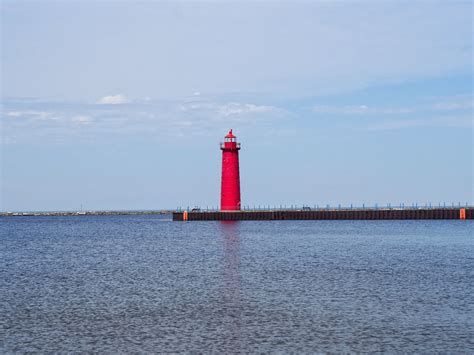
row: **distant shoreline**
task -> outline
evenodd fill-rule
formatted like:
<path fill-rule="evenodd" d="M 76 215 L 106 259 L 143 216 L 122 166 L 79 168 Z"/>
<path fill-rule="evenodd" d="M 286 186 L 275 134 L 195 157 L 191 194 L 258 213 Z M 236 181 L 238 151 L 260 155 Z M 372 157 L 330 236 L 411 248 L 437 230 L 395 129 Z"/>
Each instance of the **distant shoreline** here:
<path fill-rule="evenodd" d="M 172 210 L 152 210 L 150 211 L 52 211 L 30 212 L 0 212 L 0 217 L 5 217 L 40 216 L 100 216 L 123 215 L 166 215 L 174 213 Z"/>

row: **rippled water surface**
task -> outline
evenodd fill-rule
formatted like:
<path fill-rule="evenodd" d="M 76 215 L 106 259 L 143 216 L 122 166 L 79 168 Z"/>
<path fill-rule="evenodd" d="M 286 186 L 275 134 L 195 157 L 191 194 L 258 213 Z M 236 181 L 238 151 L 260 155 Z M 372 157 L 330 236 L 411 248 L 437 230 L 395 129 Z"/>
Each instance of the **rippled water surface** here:
<path fill-rule="evenodd" d="M 116 216 L 82 217 L 17 217 L 0 219 L 0 352 L 26 351 L 57 352 L 77 351 L 120 352 L 306 352 L 321 351 L 474 352 L 474 248 L 473 223 L 469 221 L 348 221 L 172 222 L 169 217 L 149 216 Z"/>

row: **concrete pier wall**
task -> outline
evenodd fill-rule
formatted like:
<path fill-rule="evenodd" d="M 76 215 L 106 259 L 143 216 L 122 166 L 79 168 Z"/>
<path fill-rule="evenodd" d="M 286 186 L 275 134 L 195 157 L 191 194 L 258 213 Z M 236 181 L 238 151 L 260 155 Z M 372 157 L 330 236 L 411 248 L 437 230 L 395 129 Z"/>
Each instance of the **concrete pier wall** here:
<path fill-rule="evenodd" d="M 205 221 L 228 220 L 397 220 L 420 219 L 474 219 L 474 207 L 467 208 L 450 208 L 408 209 L 363 209 L 331 210 L 285 210 L 263 211 L 246 211 L 224 212 L 173 212 L 173 221 Z"/>

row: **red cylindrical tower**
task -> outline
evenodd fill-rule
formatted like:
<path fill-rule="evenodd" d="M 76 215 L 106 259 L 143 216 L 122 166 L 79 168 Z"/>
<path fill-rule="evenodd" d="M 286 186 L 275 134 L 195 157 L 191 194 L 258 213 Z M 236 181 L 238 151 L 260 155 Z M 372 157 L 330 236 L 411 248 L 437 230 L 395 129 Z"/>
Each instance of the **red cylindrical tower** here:
<path fill-rule="evenodd" d="M 231 129 L 225 137 L 224 143 L 219 144 L 222 151 L 222 169 L 221 192 L 221 211 L 233 211 L 241 209 L 240 186 L 239 167 L 239 157 L 240 143 L 237 143 L 236 138 Z"/>

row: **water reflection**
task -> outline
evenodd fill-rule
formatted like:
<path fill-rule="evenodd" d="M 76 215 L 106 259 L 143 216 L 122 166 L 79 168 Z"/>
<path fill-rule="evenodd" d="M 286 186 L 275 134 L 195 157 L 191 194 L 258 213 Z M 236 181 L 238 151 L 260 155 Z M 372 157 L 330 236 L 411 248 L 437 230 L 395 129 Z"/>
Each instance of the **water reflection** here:
<path fill-rule="evenodd" d="M 224 249 L 224 255 L 223 292 L 222 296 L 226 311 L 224 323 L 226 327 L 228 345 L 238 353 L 241 348 L 241 328 L 242 324 L 241 313 L 242 308 L 241 293 L 241 277 L 239 269 L 240 259 L 240 246 L 239 221 L 221 221 L 220 226 L 221 233 Z"/>

